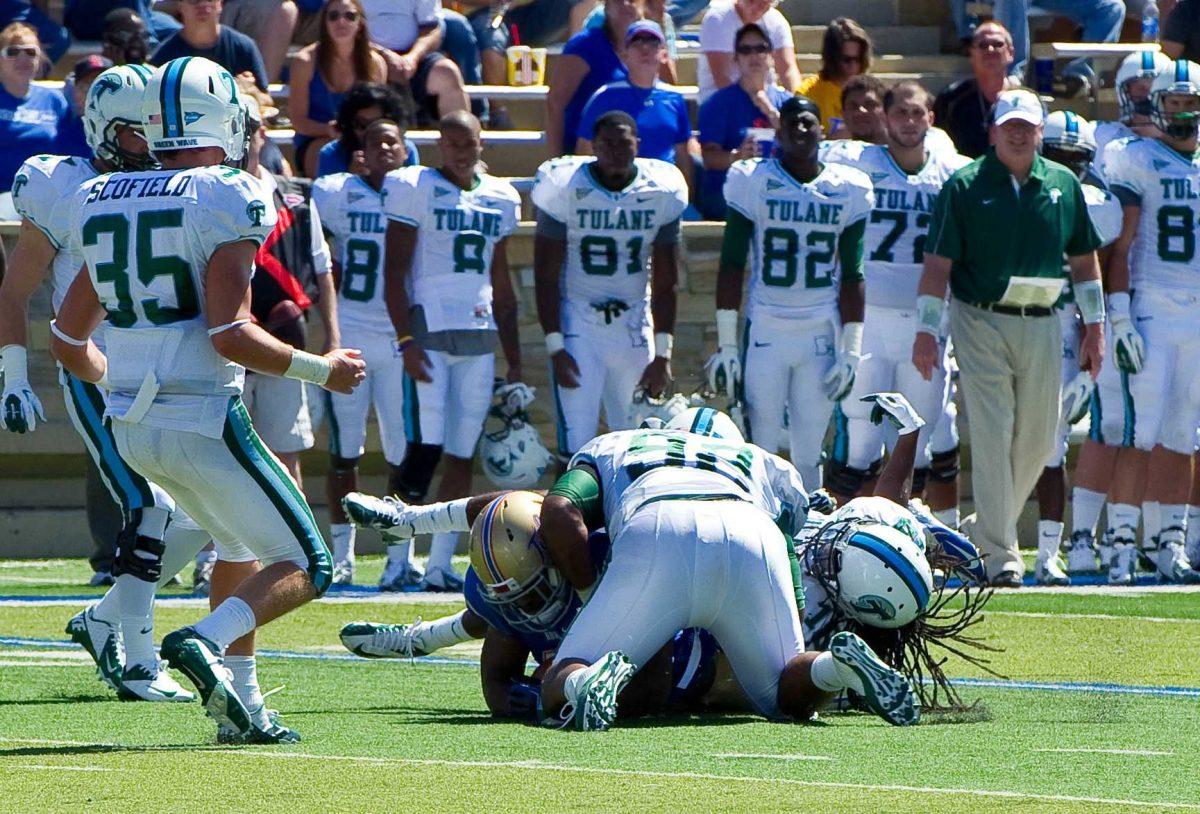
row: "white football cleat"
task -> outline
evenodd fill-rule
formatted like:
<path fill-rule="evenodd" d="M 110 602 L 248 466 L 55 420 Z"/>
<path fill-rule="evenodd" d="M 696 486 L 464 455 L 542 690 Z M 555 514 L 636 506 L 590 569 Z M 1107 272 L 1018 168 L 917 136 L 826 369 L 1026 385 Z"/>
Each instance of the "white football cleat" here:
<path fill-rule="evenodd" d="M 355 573 L 355 568 L 354 563 L 348 560 L 343 560 L 334 564 L 332 572 L 332 585 L 353 585 Z"/>
<path fill-rule="evenodd" d="M 1095 572 L 1097 568 L 1097 556 L 1093 535 L 1085 530 L 1072 533 L 1067 550 L 1067 570 L 1070 574 Z"/>
<path fill-rule="evenodd" d="M 585 676 L 574 688 L 573 698 L 569 693 L 560 718 L 562 726 L 582 731 L 603 731 L 611 727 L 617 712 L 617 697 L 632 678 L 637 669 L 621 651 L 609 651 L 597 662 L 584 670 Z"/>
<path fill-rule="evenodd" d="M 834 635 L 830 641 L 829 651 L 847 688 L 852 687 L 855 681 L 863 686 L 860 695 L 872 712 L 895 726 L 906 726 L 918 723 L 920 716 L 920 706 L 909 681 L 903 674 L 884 663 L 860 637 L 845 630 Z"/>
<path fill-rule="evenodd" d="M 1159 582 L 1177 584 L 1200 584 L 1200 573 L 1192 569 L 1186 553 L 1182 529 L 1166 529 L 1161 533 L 1156 565 Z"/>
<path fill-rule="evenodd" d="M 120 690 L 123 673 L 124 649 L 119 625 L 103 621 L 93 616 L 93 605 L 73 616 L 68 622 L 65 631 L 74 642 L 82 646 L 96 663 L 98 676 L 102 682 L 115 692 Z"/>
<path fill-rule="evenodd" d="M 370 528 L 382 531 L 394 529 L 401 524 L 400 511 L 405 508 L 405 504 L 397 498 L 392 496 L 378 497 L 360 492 L 349 492 L 342 500 L 342 505 L 347 516 L 354 525 L 361 528 Z"/>
<path fill-rule="evenodd" d="M 1135 543 L 1131 541 L 1123 541 L 1118 538 L 1114 541 L 1112 558 L 1108 573 L 1108 584 L 1113 585 L 1130 585 L 1134 583 L 1138 554 Z"/>
<path fill-rule="evenodd" d="M 1070 578 L 1064 570 L 1061 556 L 1056 553 L 1048 556 L 1039 555 L 1035 564 L 1035 580 L 1038 585 L 1049 586 L 1064 586 L 1070 584 Z"/>
<path fill-rule="evenodd" d="M 443 593 L 462 593 L 464 586 L 464 579 L 453 572 L 440 568 L 427 569 L 419 585 L 420 590 L 425 591 Z"/>
<path fill-rule="evenodd" d="M 424 575 L 422 571 L 409 561 L 399 560 L 394 562 L 390 560 L 386 563 L 385 569 L 380 579 L 379 588 L 380 592 L 401 592 L 411 589 L 415 589 L 419 586 Z"/>
<path fill-rule="evenodd" d="M 429 652 L 424 647 L 417 632 L 422 621 L 419 617 L 413 624 L 381 624 L 358 621 L 346 624 L 340 631 L 340 638 L 344 646 L 353 653 L 364 658 L 389 658 L 408 659 L 428 655 Z"/>
<path fill-rule="evenodd" d="M 190 702 L 195 699 L 195 695 L 181 686 L 160 664 L 150 664 L 127 665 L 124 671 L 118 695 L 124 701 L 170 702 Z"/>

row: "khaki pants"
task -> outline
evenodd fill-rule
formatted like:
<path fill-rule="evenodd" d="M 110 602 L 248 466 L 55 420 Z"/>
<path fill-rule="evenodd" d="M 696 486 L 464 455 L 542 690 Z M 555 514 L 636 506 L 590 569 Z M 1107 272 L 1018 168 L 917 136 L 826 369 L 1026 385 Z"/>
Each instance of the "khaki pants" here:
<path fill-rule="evenodd" d="M 989 578 L 1006 571 L 1023 574 L 1024 568 L 1017 546 L 1016 523 L 1023 506 L 1054 448 L 1060 408 L 1061 328 L 1057 317 L 1023 317 L 997 314 L 953 300 L 950 313 L 950 332 L 961 375 L 960 382 L 968 416 L 974 498 L 977 516 L 973 541 L 983 554 Z"/>

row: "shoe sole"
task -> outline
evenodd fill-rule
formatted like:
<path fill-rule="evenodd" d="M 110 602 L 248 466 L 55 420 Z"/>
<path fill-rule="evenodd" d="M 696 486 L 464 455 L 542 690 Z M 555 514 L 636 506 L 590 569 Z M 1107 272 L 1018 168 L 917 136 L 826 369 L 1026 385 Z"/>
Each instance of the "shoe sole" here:
<path fill-rule="evenodd" d="M 218 677 L 211 665 L 207 648 L 194 638 L 188 638 L 168 653 L 163 653 L 171 667 L 181 672 L 193 682 L 199 692 L 201 702 L 209 716 L 219 724 L 244 734 L 251 729 L 250 717 L 229 682 Z M 193 658 L 203 667 L 204 675 L 191 662 Z"/>
<path fill-rule="evenodd" d="M 636 669 L 622 653 L 607 654 L 604 663 L 583 689 L 580 710 L 582 711 L 575 718 L 583 731 L 604 731 L 610 727 L 616 716 L 617 697 L 632 678 Z"/>
<path fill-rule="evenodd" d="M 187 691 L 183 691 L 179 694 L 170 697 L 156 693 L 149 697 L 141 695 L 134 690 L 130 689 L 129 684 L 123 683 L 117 694 L 119 700 L 126 702 L 171 703 L 189 703 L 195 700 L 195 695 Z"/>
<path fill-rule="evenodd" d="M 907 679 L 881 662 L 869 652 L 860 638 L 839 635 L 834 637 L 830 650 L 834 658 L 854 671 L 863 684 L 865 700 L 874 713 L 895 726 L 915 725 L 919 721 L 920 710 L 911 687 Z M 895 701 L 889 704 L 883 702 L 883 697 L 893 697 Z"/>

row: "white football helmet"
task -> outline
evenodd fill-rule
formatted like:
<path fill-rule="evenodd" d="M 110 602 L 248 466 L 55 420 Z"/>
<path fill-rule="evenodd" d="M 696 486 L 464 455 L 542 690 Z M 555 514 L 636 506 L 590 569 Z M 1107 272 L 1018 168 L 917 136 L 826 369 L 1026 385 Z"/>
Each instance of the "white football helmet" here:
<path fill-rule="evenodd" d="M 626 426 L 637 427 L 664 427 L 671 419 L 691 406 L 691 400 L 680 394 L 675 394 L 669 397 L 657 398 L 650 396 L 646 390 L 639 388 L 634 392 Z"/>
<path fill-rule="evenodd" d="M 123 126 L 142 133 L 142 106 L 145 88 L 152 75 L 151 69 L 141 65 L 122 65 L 106 69 L 95 78 L 88 92 L 83 114 L 83 123 L 87 144 L 96 156 L 122 171 L 134 171 L 148 169 L 155 164 L 150 154 L 130 153 L 118 144 L 116 126 Z"/>
<path fill-rule="evenodd" d="M 1152 118 L 1154 124 L 1165 134 L 1173 138 L 1185 139 L 1195 134 L 1200 123 L 1200 113 L 1167 113 L 1164 102 L 1167 96 L 1181 95 L 1200 96 L 1200 65 L 1186 60 L 1178 60 L 1157 74 L 1151 86 Z"/>
<path fill-rule="evenodd" d="M 529 423 L 526 414 L 504 418 L 504 424 L 500 430 L 486 434 L 481 438 L 479 450 L 483 472 L 496 487 L 503 489 L 525 489 L 533 486 L 539 481 L 554 457 L 542 443 L 536 428 Z"/>
<path fill-rule="evenodd" d="M 1133 101 L 1128 94 L 1128 86 L 1130 82 L 1140 79 L 1153 79 L 1163 70 L 1172 65 L 1171 59 L 1160 51 L 1141 50 L 1130 54 L 1123 59 L 1116 73 L 1115 84 L 1121 119 L 1127 121 L 1135 114 L 1150 116 L 1152 112 L 1152 105 L 1149 97 L 1141 101 Z"/>
<path fill-rule="evenodd" d="M 925 556 L 910 536 L 890 526 L 879 523 L 849 521 L 834 540 L 837 593 L 837 601 L 843 612 L 860 623 L 874 627 L 892 629 L 903 627 L 916 619 L 926 609 L 933 587 L 932 571 Z"/>
<path fill-rule="evenodd" d="M 235 80 L 229 72 L 214 62 L 201 57 L 184 57 L 168 62 L 156 70 L 147 85 L 142 104 L 142 123 L 151 153 L 203 147 L 219 147 L 224 150 L 228 161 L 238 161 L 245 152 L 244 115 Z"/>
<path fill-rule="evenodd" d="M 675 415 L 664 425 L 665 429 L 679 430 L 741 443 L 745 443 L 744 437 L 733 420 L 727 415 L 711 407 L 691 407 Z"/>
<path fill-rule="evenodd" d="M 1093 125 L 1085 119 L 1070 111 L 1054 111 L 1047 115 L 1044 124 L 1042 147 L 1043 154 L 1049 149 L 1048 157 L 1070 168 L 1077 176 L 1082 178 L 1095 156 L 1097 149 Z"/>

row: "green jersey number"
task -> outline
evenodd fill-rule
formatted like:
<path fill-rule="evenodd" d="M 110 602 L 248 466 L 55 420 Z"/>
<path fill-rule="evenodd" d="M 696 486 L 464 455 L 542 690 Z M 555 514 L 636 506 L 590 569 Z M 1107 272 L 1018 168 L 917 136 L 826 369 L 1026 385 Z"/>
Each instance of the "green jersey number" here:
<path fill-rule="evenodd" d="M 1164 206 L 1159 209 L 1157 217 L 1158 235 L 1158 253 L 1161 260 L 1173 262 L 1191 262 L 1195 254 L 1196 242 L 1193 210 L 1185 206 Z"/>
<path fill-rule="evenodd" d="M 729 443 L 722 440 L 688 433 L 659 431 L 638 434 L 632 439 L 628 452 L 629 457 L 625 467 L 631 482 L 647 472 L 660 467 L 682 467 L 698 469 L 717 473 L 729 478 L 745 487 L 751 476 L 753 449 L 747 445 Z"/>
<path fill-rule="evenodd" d="M 346 244 L 346 255 L 347 261 L 342 271 L 341 294 L 345 299 L 356 302 L 369 302 L 374 298 L 378 284 L 380 253 L 380 246 L 374 241 L 361 238 L 350 238 Z"/>
<path fill-rule="evenodd" d="M 777 287 L 791 287 L 796 283 L 798 276 L 798 260 L 800 253 L 798 232 L 792 229 L 773 227 L 763 231 L 762 254 L 762 278 L 765 285 Z M 833 262 L 837 238 L 836 234 L 828 232 L 808 232 L 806 236 L 805 267 L 805 287 L 811 289 L 832 286 Z"/>
<path fill-rule="evenodd" d="M 181 228 L 183 221 L 183 209 L 170 209 L 140 212 L 136 216 L 135 234 L 137 279 L 142 286 L 149 287 L 156 278 L 166 276 L 173 280 L 175 307 L 161 305 L 158 297 L 148 297 L 141 300 L 143 312 L 151 324 L 159 326 L 194 318 L 199 314 L 198 298 L 189 263 L 177 255 L 158 256 L 153 253 L 153 238 L 156 230 Z M 106 307 L 110 324 L 121 329 L 131 327 L 138 321 L 132 298 L 129 274 L 130 256 L 130 219 L 123 213 L 108 213 L 89 218 L 83 225 L 81 238 L 84 248 L 97 246 L 102 235 L 110 235 L 112 243 L 111 260 L 94 264 L 93 272 L 98 283 L 112 283 L 115 303 L 107 302 Z"/>
<path fill-rule="evenodd" d="M 477 234 L 463 233 L 456 236 L 453 242 L 454 273 L 467 273 L 484 274 L 487 270 L 485 260 L 487 241 L 483 235 Z"/>
<path fill-rule="evenodd" d="M 580 257 L 582 270 L 588 275 L 611 276 L 616 273 L 619 263 L 619 247 L 616 239 L 608 236 L 589 235 L 582 238 L 580 242 Z M 642 269 L 642 257 L 643 237 L 631 237 L 626 243 L 628 258 L 626 269 L 627 274 L 638 274 Z"/>
<path fill-rule="evenodd" d="M 895 245 L 907 230 L 909 221 L 909 213 L 904 211 L 892 211 L 872 210 L 871 215 L 871 224 L 891 222 L 891 226 L 886 235 L 880 240 L 878 245 L 868 258 L 873 262 L 895 262 Z M 921 232 L 914 237 L 912 251 L 912 263 L 922 263 L 924 256 L 924 245 L 930 218 L 929 213 L 915 213 L 914 225 Z"/>

